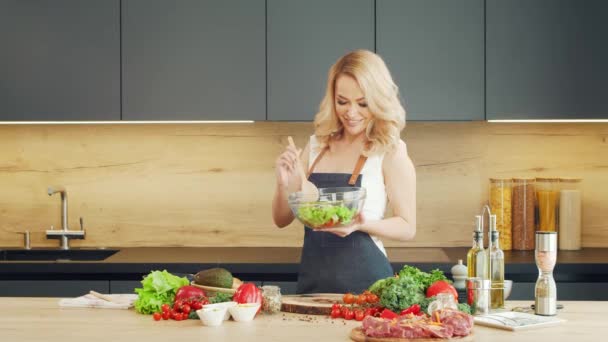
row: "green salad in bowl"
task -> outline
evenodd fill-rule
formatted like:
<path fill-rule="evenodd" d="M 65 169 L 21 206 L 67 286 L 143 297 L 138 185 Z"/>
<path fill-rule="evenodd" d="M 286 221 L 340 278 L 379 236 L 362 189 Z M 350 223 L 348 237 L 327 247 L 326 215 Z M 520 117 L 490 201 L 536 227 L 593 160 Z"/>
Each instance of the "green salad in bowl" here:
<path fill-rule="evenodd" d="M 350 225 L 363 208 L 366 195 L 365 189 L 360 187 L 340 187 L 338 188 L 319 188 L 319 198 L 312 198 L 311 195 L 300 192 L 296 192 L 289 195 L 288 201 L 291 209 L 297 219 L 305 225 L 313 229 L 346 226 Z"/>

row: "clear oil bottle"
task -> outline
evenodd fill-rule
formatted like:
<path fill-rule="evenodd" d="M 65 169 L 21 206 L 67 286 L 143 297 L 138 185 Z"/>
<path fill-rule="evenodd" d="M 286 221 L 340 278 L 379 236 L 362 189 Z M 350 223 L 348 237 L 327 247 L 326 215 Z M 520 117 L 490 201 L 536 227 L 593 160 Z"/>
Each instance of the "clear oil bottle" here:
<path fill-rule="evenodd" d="M 490 298 L 491 302 L 490 307 L 492 309 L 504 309 L 504 252 L 500 249 L 499 238 L 499 233 L 496 229 L 496 215 L 490 215 L 490 248 L 488 249 L 489 261 L 489 275 L 491 282 Z"/>
<path fill-rule="evenodd" d="M 488 274 L 488 257 L 483 246 L 483 237 L 482 222 L 480 214 L 475 216 L 476 222 L 475 229 L 473 233 L 473 245 L 467 254 L 467 274 L 469 278 L 478 277 L 482 279 L 489 279 Z"/>

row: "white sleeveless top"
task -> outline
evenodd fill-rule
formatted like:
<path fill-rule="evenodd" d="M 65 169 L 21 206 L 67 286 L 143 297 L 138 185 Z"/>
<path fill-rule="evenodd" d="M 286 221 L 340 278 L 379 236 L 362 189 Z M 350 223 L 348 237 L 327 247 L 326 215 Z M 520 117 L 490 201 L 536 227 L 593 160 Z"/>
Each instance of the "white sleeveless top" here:
<path fill-rule="evenodd" d="M 361 186 L 366 189 L 366 198 L 362 212 L 366 220 L 374 221 L 383 219 L 387 203 L 387 197 L 384 180 L 382 167 L 384 154 L 376 154 L 368 157 L 360 173 L 362 176 Z M 319 145 L 315 135 L 310 136 L 310 149 L 308 165 L 309 170 L 320 152 Z M 378 237 L 371 235 L 370 236 L 381 252 L 386 256 L 386 252 L 382 242 Z"/>

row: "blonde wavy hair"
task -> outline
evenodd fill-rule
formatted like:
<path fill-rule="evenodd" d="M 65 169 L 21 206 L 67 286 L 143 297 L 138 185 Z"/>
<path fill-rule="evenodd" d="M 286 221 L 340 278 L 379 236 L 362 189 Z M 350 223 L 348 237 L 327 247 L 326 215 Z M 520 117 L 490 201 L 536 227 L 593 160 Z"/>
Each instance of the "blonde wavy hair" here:
<path fill-rule="evenodd" d="M 337 78 L 341 75 L 348 75 L 357 81 L 364 95 L 372 117 L 365 131 L 368 142 L 367 147 L 363 154 L 367 155 L 386 152 L 394 148 L 400 140 L 400 133 L 405 126 L 405 119 L 406 113 L 399 98 L 399 89 L 394 82 L 386 65 L 379 55 L 367 50 L 355 50 L 341 57 L 329 70 L 326 91 L 314 120 L 315 135 L 319 143 L 319 149 L 325 148 L 333 137 L 339 137 L 343 132 L 344 128 L 337 116 L 335 108 L 335 87 Z"/>

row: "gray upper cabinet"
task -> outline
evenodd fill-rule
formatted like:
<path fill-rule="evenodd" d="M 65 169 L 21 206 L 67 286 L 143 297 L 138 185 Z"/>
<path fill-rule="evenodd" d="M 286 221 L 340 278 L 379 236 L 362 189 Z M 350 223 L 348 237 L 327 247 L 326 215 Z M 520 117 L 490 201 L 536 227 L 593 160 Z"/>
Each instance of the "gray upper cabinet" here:
<path fill-rule="evenodd" d="M 36 1 L 30 0 L 3 0 L 0 4 L 0 121 L 120 120 L 120 39 L 119 0 L 96 0 L 92 1 L 70 0 Z"/>
<path fill-rule="evenodd" d="M 268 107 L 268 120 L 301 121 L 313 120 L 326 89 L 328 70 L 340 56 L 352 50 L 359 49 L 374 50 L 374 0 L 267 0 L 267 45 L 268 73 L 267 85 Z"/>
<path fill-rule="evenodd" d="M 462 0 L 456 1 L 434 0 L 377 0 L 377 19 L 376 45 L 378 54 L 384 58 L 398 86 L 405 105 L 408 120 L 484 120 L 484 0 Z"/>
<path fill-rule="evenodd" d="M 265 55 L 265 0 L 260 0 L 122 0 L 122 68 L 123 120 L 264 120 L 266 116 L 265 91 L 266 64 Z"/>
<path fill-rule="evenodd" d="M 487 64 L 487 119 L 583 119 L 608 118 L 608 87 L 606 83 L 608 76 L 608 1 L 602 0 L 508 0 L 487 0 L 487 29 L 486 42 Z"/>

